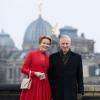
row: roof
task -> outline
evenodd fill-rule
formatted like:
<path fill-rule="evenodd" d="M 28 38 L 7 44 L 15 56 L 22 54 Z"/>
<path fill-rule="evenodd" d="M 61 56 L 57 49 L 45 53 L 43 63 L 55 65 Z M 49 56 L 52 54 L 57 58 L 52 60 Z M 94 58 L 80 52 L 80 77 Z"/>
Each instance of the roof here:
<path fill-rule="evenodd" d="M 24 37 L 23 45 L 24 44 L 32 44 L 34 42 L 38 43 L 38 40 L 41 35 L 51 35 L 52 31 L 51 32 L 52 27 L 47 21 L 43 20 L 41 16 L 39 16 L 39 18 L 31 23 L 26 30 Z"/>

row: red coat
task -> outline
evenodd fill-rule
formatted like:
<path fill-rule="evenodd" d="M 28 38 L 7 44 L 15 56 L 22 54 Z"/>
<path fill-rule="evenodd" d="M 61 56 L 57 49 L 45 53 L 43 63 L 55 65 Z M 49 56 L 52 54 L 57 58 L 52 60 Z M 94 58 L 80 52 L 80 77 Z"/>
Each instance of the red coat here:
<path fill-rule="evenodd" d="M 22 67 L 22 73 L 29 75 L 29 70 L 33 71 L 32 72 L 32 76 L 31 74 L 32 80 L 31 88 L 28 90 L 22 90 L 20 98 L 20 100 L 51 100 L 51 91 L 48 79 L 47 72 L 49 64 L 49 58 L 47 54 L 45 53 L 40 52 L 42 51 L 37 50 L 35 51 L 30 52 L 26 58 L 24 63 Z M 35 73 L 33 72 L 42 72 L 46 74 L 46 79 L 41 80 L 33 74 Z"/>

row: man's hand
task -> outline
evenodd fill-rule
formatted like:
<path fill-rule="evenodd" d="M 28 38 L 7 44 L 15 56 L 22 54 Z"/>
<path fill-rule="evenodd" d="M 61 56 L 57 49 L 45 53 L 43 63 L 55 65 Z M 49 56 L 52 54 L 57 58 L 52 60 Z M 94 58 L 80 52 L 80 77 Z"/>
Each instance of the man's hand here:
<path fill-rule="evenodd" d="M 77 100 L 82 100 L 82 96 L 83 97 L 81 93 L 78 93 L 77 96 Z"/>

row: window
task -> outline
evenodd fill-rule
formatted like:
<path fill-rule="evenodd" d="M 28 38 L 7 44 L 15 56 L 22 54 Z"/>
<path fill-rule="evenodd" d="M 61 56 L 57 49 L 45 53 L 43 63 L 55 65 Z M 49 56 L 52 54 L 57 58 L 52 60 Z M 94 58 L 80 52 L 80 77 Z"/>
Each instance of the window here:
<path fill-rule="evenodd" d="M 12 79 L 13 77 L 13 72 L 12 68 L 9 68 L 9 78 Z"/>
<path fill-rule="evenodd" d="M 100 76 L 100 66 L 96 65 L 92 66 L 90 66 L 89 71 L 89 75 L 92 76 Z"/>
<path fill-rule="evenodd" d="M 95 74 L 96 76 L 100 76 L 100 67 L 99 67 L 95 69 Z"/>

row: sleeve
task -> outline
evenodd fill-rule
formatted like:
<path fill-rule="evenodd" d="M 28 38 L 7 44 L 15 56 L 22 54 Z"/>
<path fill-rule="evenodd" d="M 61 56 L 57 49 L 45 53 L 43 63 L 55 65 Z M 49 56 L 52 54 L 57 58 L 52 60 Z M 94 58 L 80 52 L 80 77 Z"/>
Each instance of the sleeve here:
<path fill-rule="evenodd" d="M 27 75 L 29 75 L 30 68 L 32 63 L 32 52 L 31 52 L 26 56 L 23 66 L 22 64 L 21 72 Z M 34 74 L 34 71 L 31 71 L 31 78 Z"/>
<path fill-rule="evenodd" d="M 77 74 L 77 81 L 78 93 L 81 93 L 83 95 L 84 94 L 84 90 L 83 77 L 83 70 L 82 59 L 80 55 L 78 61 Z"/>

